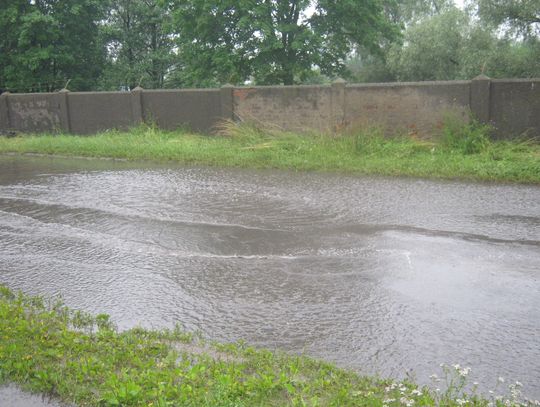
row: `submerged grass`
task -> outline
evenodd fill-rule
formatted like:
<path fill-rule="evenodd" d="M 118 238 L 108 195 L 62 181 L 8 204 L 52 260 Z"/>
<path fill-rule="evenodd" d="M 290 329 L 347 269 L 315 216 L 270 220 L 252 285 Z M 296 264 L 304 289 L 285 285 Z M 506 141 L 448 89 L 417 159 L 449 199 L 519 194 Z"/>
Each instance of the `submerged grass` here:
<path fill-rule="evenodd" d="M 533 402 L 522 401 L 518 386 L 511 387 L 511 396 L 488 400 L 463 392 L 468 369 L 456 366 L 445 371 L 452 373 L 447 390 L 441 393 L 417 386 L 410 382 L 397 382 L 361 376 L 303 356 L 295 356 L 254 349 L 241 344 L 222 345 L 205 342 L 201 339 L 177 329 L 173 331 L 151 331 L 140 329 L 118 332 L 106 315 L 93 316 L 69 309 L 60 303 L 12 292 L 7 287 L 0 285 L 0 381 L 14 381 L 26 389 L 47 394 L 78 405 L 99 406 L 334 406 L 458 406 L 465 405 L 488 406 L 504 406 L 538 405 Z"/>
<path fill-rule="evenodd" d="M 244 124 L 226 123 L 219 136 L 202 136 L 183 131 L 169 132 L 146 126 L 138 127 L 127 132 L 111 131 L 92 136 L 54 135 L 23 135 L 12 138 L 0 138 L 0 153 L 36 153 L 71 156 L 100 157 L 134 160 L 172 161 L 186 164 L 250 168 L 272 168 L 294 170 L 309 170 L 396 176 L 416 176 L 421 177 L 531 183 L 540 183 L 540 144 L 530 141 L 490 141 L 486 135 L 486 129 L 474 124 L 459 127 L 447 125 L 436 141 L 425 141 L 407 137 L 383 137 L 381 133 L 373 129 L 340 136 L 316 135 L 302 135 L 278 131 L 264 130 Z"/>

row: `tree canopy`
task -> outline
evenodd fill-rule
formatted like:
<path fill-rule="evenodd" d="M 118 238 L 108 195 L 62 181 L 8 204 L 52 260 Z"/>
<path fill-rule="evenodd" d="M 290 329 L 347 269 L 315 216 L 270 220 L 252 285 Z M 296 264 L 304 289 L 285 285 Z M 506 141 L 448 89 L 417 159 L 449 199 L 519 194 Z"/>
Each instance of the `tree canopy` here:
<path fill-rule="evenodd" d="M 49 91 L 63 86 L 70 78 L 73 89 L 90 90 L 96 87 L 98 79 L 101 75 L 105 60 L 105 44 L 99 39 L 99 22 L 103 19 L 105 8 L 100 0 L 36 0 L 31 2 L 23 0 L 3 0 L 4 5 L 0 9 L 0 87 L 4 86 L 19 91 Z"/>
<path fill-rule="evenodd" d="M 540 39 L 528 29 L 522 38 L 516 38 L 515 32 L 524 33 L 524 25 L 507 23 L 504 30 L 499 29 L 500 24 L 491 18 L 483 17 L 478 8 L 462 10 L 448 3 L 443 3 L 437 12 L 434 8 L 418 9 L 413 13 L 405 9 L 403 40 L 389 45 L 382 56 L 378 57 L 362 51 L 349 60 L 349 66 L 356 80 L 365 81 L 409 81 L 471 79 L 481 73 L 495 78 L 510 77 L 540 77 Z"/>
<path fill-rule="evenodd" d="M 385 18 L 381 4 L 375 0 L 345 0 L 339 1 L 321 0 L 316 2 L 308 15 L 309 0 L 267 0 L 263 1 L 241 0 L 228 0 L 217 2 L 202 0 L 177 0 L 173 19 L 179 29 L 177 42 L 183 62 L 189 67 L 198 67 L 187 74 L 187 81 L 202 85 L 210 78 L 217 78 L 219 82 L 241 83 L 249 78 L 260 84 L 290 84 L 307 80 L 313 75 L 315 66 L 326 76 L 340 75 L 345 69 L 345 59 L 354 48 L 361 45 L 375 51 L 383 41 L 397 38 L 399 30 Z"/>
<path fill-rule="evenodd" d="M 537 0 L 478 0 L 478 12 L 481 18 L 498 26 L 505 25 L 512 32 L 529 37 L 539 36 L 540 32 L 540 2 Z"/>
<path fill-rule="evenodd" d="M 110 3 L 107 18 L 102 28 L 103 37 L 107 44 L 108 50 L 108 61 L 105 74 L 101 85 L 106 88 L 115 85 L 130 88 L 140 85 L 151 88 L 164 88 L 165 77 L 174 63 L 173 43 L 170 11 L 164 2 L 153 0 L 116 0 Z"/>
<path fill-rule="evenodd" d="M 0 0 L 0 88 L 18 92 L 56 91 L 68 83 L 71 90 L 127 90 L 139 85 L 147 88 L 219 86 L 226 83 L 241 84 L 248 82 L 258 84 L 322 83 L 338 76 L 354 81 L 469 79 L 483 72 L 493 77 L 540 77 L 540 3 L 536 0 L 468 0 L 465 10 L 456 8 L 451 0 L 68 0 Z"/>

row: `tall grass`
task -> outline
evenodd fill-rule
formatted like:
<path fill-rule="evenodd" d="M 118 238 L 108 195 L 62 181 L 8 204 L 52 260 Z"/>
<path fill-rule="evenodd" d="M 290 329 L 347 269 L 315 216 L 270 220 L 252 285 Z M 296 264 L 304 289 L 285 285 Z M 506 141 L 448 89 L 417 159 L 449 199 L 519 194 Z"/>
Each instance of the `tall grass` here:
<path fill-rule="evenodd" d="M 226 122 L 219 129 L 217 135 L 211 136 L 196 135 L 185 131 L 172 132 L 160 130 L 154 127 L 142 126 L 126 132 L 110 131 L 91 136 L 53 135 L 22 135 L 12 138 L 0 138 L 0 153 L 36 153 L 69 156 L 100 157 L 134 160 L 172 161 L 184 164 L 252 168 L 274 168 L 301 171 L 305 170 L 400 176 L 407 176 L 540 183 L 540 144 L 533 142 L 497 142 L 488 140 L 486 128 L 473 123 L 465 125 L 453 123 L 446 123 L 441 136 L 431 141 L 419 140 L 408 137 L 386 137 L 377 129 L 368 129 L 341 135 L 306 134 L 302 135 L 273 129 L 264 129 L 250 124 Z"/>
<path fill-rule="evenodd" d="M 454 150 L 466 155 L 473 154 L 478 154 L 487 151 L 491 145 L 489 135 L 491 128 L 490 126 L 481 124 L 473 118 L 469 123 L 464 123 L 448 115 L 444 121 L 441 140 L 443 146 L 449 149 Z"/>

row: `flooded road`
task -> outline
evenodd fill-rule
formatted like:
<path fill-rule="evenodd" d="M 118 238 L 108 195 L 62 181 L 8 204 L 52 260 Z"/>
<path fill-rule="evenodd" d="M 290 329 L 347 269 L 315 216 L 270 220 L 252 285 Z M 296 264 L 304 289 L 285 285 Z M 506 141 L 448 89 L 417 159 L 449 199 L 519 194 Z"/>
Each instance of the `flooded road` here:
<path fill-rule="evenodd" d="M 47 397 L 22 391 L 20 388 L 12 384 L 7 385 L 0 385 L 0 406 L 7 407 L 70 407 L 60 403 Z"/>
<path fill-rule="evenodd" d="M 408 374 L 425 384 L 432 373 L 440 373 L 439 363 L 458 363 L 472 368 L 471 381 L 479 381 L 485 390 L 494 387 L 498 376 L 523 382 L 527 396 L 540 398 L 540 186 L 483 184 L 399 178 L 356 177 L 307 173 L 189 168 L 117 162 L 0 156 L 0 282 L 31 294 L 60 295 L 69 306 L 95 313 L 108 312 L 119 327 L 171 327 L 177 323 L 217 341 L 246 340 L 249 344 L 309 354 L 364 373 L 401 378 Z"/>

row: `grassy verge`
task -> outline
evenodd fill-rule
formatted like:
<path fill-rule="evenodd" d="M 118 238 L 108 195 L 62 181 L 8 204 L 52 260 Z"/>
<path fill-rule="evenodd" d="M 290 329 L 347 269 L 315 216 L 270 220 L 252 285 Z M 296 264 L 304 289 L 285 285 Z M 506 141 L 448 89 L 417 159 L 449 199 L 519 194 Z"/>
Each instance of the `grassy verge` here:
<path fill-rule="evenodd" d="M 93 316 L 71 310 L 59 303 L 14 293 L 0 284 L 0 381 L 14 381 L 27 389 L 48 394 L 79 405 L 112 406 L 277 406 L 281 405 L 302 406 L 445 406 L 478 405 L 516 406 L 521 405 L 519 387 L 514 386 L 510 398 L 488 400 L 462 393 L 468 371 L 457 366 L 445 370 L 451 374 L 448 390 L 442 393 L 418 387 L 412 383 L 401 383 L 361 376 L 305 357 L 252 349 L 241 344 L 229 345 L 210 344 L 178 330 L 157 332 L 138 329 L 117 333 L 106 315 Z"/>
<path fill-rule="evenodd" d="M 264 131 L 245 125 L 237 126 L 229 123 L 223 136 L 203 136 L 180 132 L 167 132 L 143 126 L 127 132 L 110 131 L 89 137 L 62 135 L 21 136 L 12 138 L 0 138 L 0 153 L 35 153 L 92 157 L 105 157 L 134 160 L 173 161 L 188 164 L 252 168 L 274 168 L 296 170 L 311 170 L 396 176 L 417 176 L 421 177 L 540 183 L 540 144 L 531 142 L 490 142 L 485 135 L 485 129 L 477 126 L 447 126 L 441 138 L 435 142 L 422 141 L 407 137 L 383 138 L 375 130 L 334 137 L 318 135 L 310 136 L 271 131 Z"/>

